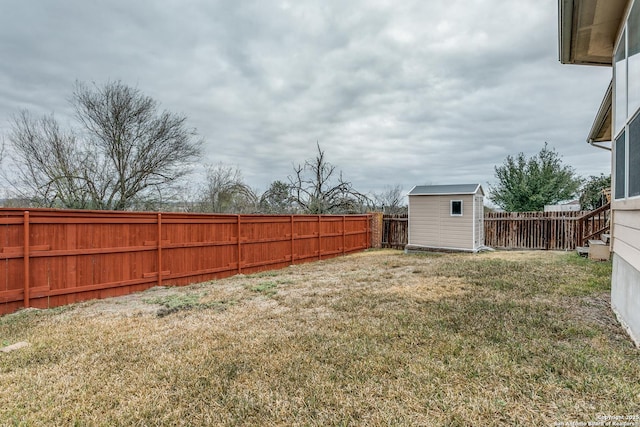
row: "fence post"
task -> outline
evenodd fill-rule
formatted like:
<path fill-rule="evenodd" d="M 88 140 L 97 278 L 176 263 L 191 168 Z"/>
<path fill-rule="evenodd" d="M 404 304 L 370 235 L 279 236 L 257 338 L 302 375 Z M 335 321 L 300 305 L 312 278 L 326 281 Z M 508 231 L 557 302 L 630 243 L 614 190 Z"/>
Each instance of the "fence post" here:
<path fill-rule="evenodd" d="M 584 221 L 583 217 L 579 217 L 577 223 L 577 246 L 581 247 L 584 246 L 583 235 L 584 237 L 583 228 Z"/>
<path fill-rule="evenodd" d="M 346 240 L 345 242 L 346 228 L 346 217 L 344 214 L 342 217 L 342 253 L 343 255 L 345 254 Z"/>
<path fill-rule="evenodd" d="M 157 223 L 158 245 L 158 286 L 162 286 L 162 229 L 162 214 L 158 212 L 157 217 Z"/>
<path fill-rule="evenodd" d="M 24 258 L 24 281 L 23 304 L 25 308 L 30 307 L 30 268 L 29 264 L 30 260 L 30 245 L 29 232 L 30 234 L 29 225 L 29 211 L 24 211 L 23 225 L 24 241 L 24 249 L 23 254 Z"/>
<path fill-rule="evenodd" d="M 552 219 L 550 218 L 546 218 L 544 219 L 545 229 L 545 250 L 549 250 L 550 249 L 551 241 L 551 231 Z"/>
<path fill-rule="evenodd" d="M 370 242 L 369 247 L 374 248 L 381 248 L 383 240 L 384 218 L 384 214 L 381 212 L 373 212 L 369 214 L 369 225 L 371 232 Z"/>
<path fill-rule="evenodd" d="M 238 214 L 237 217 L 237 266 L 238 274 L 241 274 L 241 215 Z"/>
<path fill-rule="evenodd" d="M 318 260 L 321 260 L 322 251 L 321 244 L 321 215 L 318 215 Z"/>
<path fill-rule="evenodd" d="M 294 229 L 294 215 L 290 215 L 290 227 L 291 231 L 290 238 L 290 249 L 291 261 L 291 265 L 295 265 L 295 257 L 294 250 L 295 246 Z"/>

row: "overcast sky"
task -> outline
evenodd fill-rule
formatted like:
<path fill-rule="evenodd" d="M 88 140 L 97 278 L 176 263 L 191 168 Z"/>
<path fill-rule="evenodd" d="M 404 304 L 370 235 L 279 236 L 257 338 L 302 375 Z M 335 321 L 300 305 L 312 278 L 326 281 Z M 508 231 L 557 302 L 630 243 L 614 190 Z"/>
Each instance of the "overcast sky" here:
<path fill-rule="evenodd" d="M 557 44 L 557 0 L 547 0 L 285 1 L 197 0 L 0 0 L 0 133 L 6 135 L 12 115 L 24 108 L 36 114 L 54 113 L 64 125 L 72 121 L 68 100 L 75 81 L 103 83 L 117 79 L 156 99 L 164 109 L 185 115 L 205 141 L 205 163 L 223 163 L 239 167 L 249 185 L 264 191 L 272 180 L 287 180 L 293 164 L 314 157 L 318 141 L 329 159 L 360 192 L 378 192 L 391 185 L 401 185 L 406 192 L 418 184 L 493 183 L 495 165 L 501 164 L 507 155 L 523 152 L 529 156 L 538 152 L 547 140 L 582 177 L 609 172 L 609 153 L 584 142 L 611 76 L 610 68 L 559 65 Z"/>

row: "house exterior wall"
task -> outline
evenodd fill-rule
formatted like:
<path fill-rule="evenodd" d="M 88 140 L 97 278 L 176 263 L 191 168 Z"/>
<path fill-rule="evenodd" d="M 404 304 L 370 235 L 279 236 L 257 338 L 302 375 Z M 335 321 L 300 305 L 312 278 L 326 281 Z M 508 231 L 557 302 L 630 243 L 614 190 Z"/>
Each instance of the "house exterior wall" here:
<path fill-rule="evenodd" d="M 613 264 L 611 298 L 611 305 L 621 323 L 625 326 L 636 343 L 640 346 L 640 0 L 559 0 L 559 32 L 560 59 L 562 63 L 575 64 L 612 65 L 613 69 L 612 83 L 606 93 L 589 136 L 589 143 L 611 140 L 612 153 L 611 159 L 612 195 L 611 246 Z M 607 147 L 593 144 L 602 148 Z"/>
<path fill-rule="evenodd" d="M 640 209 L 621 209 L 620 206 L 637 204 L 635 203 L 614 203 L 612 218 L 612 249 L 613 253 L 611 301 L 612 308 L 621 323 L 638 346 L 640 346 Z"/>
<path fill-rule="evenodd" d="M 612 61 L 614 70 L 613 86 L 613 116 L 612 191 L 613 195 L 612 212 L 612 241 L 613 263 L 611 301 L 613 310 L 636 343 L 640 344 L 640 159 L 640 116 L 638 112 L 640 105 L 638 93 L 640 86 L 640 52 L 638 48 L 640 41 L 640 30 L 637 25 L 640 14 L 640 0 L 629 2 L 627 13 L 618 32 L 618 36 Z"/>
<path fill-rule="evenodd" d="M 640 272 L 640 210 L 623 210 L 614 208 L 613 221 L 612 243 L 613 247 L 612 250 L 628 262 L 631 266 Z"/>
<path fill-rule="evenodd" d="M 474 245 L 474 195 L 414 195 L 409 197 L 409 234 L 408 245 L 413 246 L 418 246 L 422 247 L 472 251 L 477 249 Z M 462 216 L 451 216 L 451 200 L 462 200 Z"/>
<path fill-rule="evenodd" d="M 611 295 L 612 303 L 612 309 L 637 346 L 640 346 L 640 307 L 638 303 L 640 300 L 640 270 L 634 267 L 618 254 L 614 252 L 613 257 L 613 262 L 612 289 Z"/>

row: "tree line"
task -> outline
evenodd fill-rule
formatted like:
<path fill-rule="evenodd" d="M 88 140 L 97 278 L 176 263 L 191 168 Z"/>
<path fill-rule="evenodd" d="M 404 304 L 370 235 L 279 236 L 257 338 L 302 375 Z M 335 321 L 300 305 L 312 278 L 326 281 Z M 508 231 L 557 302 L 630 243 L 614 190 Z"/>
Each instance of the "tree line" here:
<path fill-rule="evenodd" d="M 27 111 L 21 111 L 13 119 L 7 141 L 0 141 L 0 162 L 8 157 L 13 167 L 13 174 L 3 167 L 3 177 L 13 190 L 15 206 L 111 210 L 179 210 L 195 212 L 289 214 L 348 214 L 375 210 L 387 213 L 406 213 L 401 185 L 388 186 L 380 193 L 366 194 L 356 189 L 327 158 L 319 143 L 314 157 L 293 165 L 291 174 L 284 180 L 276 180 L 262 193 L 246 184 L 238 167 L 223 164 L 207 165 L 204 180 L 194 191 L 186 191 L 185 178 L 202 159 L 203 140 L 187 124 L 187 118 L 161 109 L 158 102 L 118 80 L 100 86 L 76 82 L 70 101 L 74 114 L 76 126 L 65 130 L 52 114 L 36 117 Z M 603 190 L 611 186 L 610 176 L 591 176 L 585 180 L 577 176 L 572 167 L 563 164 L 557 152 L 545 143 L 540 152 L 528 159 L 523 153 L 507 157 L 504 163 L 494 169 L 497 184 L 489 187 L 489 199 L 505 211 L 540 211 L 547 205 L 569 200 L 579 194 L 581 209 L 592 210 L 604 204 Z"/>
<path fill-rule="evenodd" d="M 13 172 L 2 174 L 14 192 L 14 203 L 22 206 L 109 210 L 182 210 L 194 212 L 237 213 L 269 213 L 348 214 L 380 209 L 402 210 L 402 190 L 400 186 L 390 187 L 382 193 L 370 195 L 358 191 L 328 159 L 318 143 L 316 156 L 295 166 L 286 180 L 275 180 L 262 195 L 245 183 L 240 168 L 219 163 L 206 166 L 204 182 L 194 191 L 186 191 L 185 178 L 202 159 L 203 141 L 194 129 L 187 127 L 187 118 L 161 109 L 154 99 L 119 81 L 99 86 L 76 82 L 70 101 L 74 112 L 75 126 L 65 130 L 52 114 L 36 118 L 26 110 L 14 116 L 8 137 Z M 3 156 L 4 139 L 0 149 L 0 162 Z"/>
<path fill-rule="evenodd" d="M 523 212 L 542 211 L 546 205 L 553 205 L 564 201 L 568 201 L 577 196 L 581 210 L 593 210 L 607 203 L 605 191 L 611 187 L 611 180 L 610 175 L 590 176 L 586 180 L 578 176 L 573 168 L 563 164 L 559 154 L 545 142 L 543 148 L 535 155 L 528 158 L 522 152 L 515 156 L 508 156 L 503 164 L 494 168 L 497 184 L 489 188 L 489 199 L 502 209 L 508 212 Z"/>

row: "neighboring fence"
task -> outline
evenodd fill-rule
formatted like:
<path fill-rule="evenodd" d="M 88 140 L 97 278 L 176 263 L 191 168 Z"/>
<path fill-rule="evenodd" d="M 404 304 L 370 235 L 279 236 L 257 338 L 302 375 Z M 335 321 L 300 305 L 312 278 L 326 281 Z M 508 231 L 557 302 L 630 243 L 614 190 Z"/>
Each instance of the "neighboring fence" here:
<path fill-rule="evenodd" d="M 608 205 L 593 212 L 520 212 L 506 213 L 502 212 L 486 214 L 484 219 L 485 229 L 485 245 L 496 248 L 513 249 L 573 250 L 578 246 L 582 246 L 586 238 L 598 238 L 608 227 L 608 215 L 609 209 Z"/>
<path fill-rule="evenodd" d="M 589 212 L 563 212 L 489 213 L 484 216 L 485 245 L 496 248 L 507 249 L 573 250 L 578 246 L 584 246 L 586 239 L 599 239 L 602 233 L 608 231 L 609 223 L 610 205 L 606 205 L 596 210 Z M 382 247 L 389 248 L 403 249 L 408 241 L 408 220 L 407 215 L 383 215 Z"/>
<path fill-rule="evenodd" d="M 404 249 L 408 242 L 408 214 L 394 215 L 387 214 L 383 216 L 382 237 L 382 247 L 387 248 Z"/>
<path fill-rule="evenodd" d="M 286 215 L 226 215 L 81 211 L 37 209 L 30 210 L 0 209 L 0 314 L 9 313 L 23 307 L 48 308 L 84 300 L 123 295 L 164 284 L 181 285 L 234 275 L 284 267 L 292 264 L 324 259 L 365 249 L 370 246 L 370 219 L 368 215 L 324 216 Z"/>

